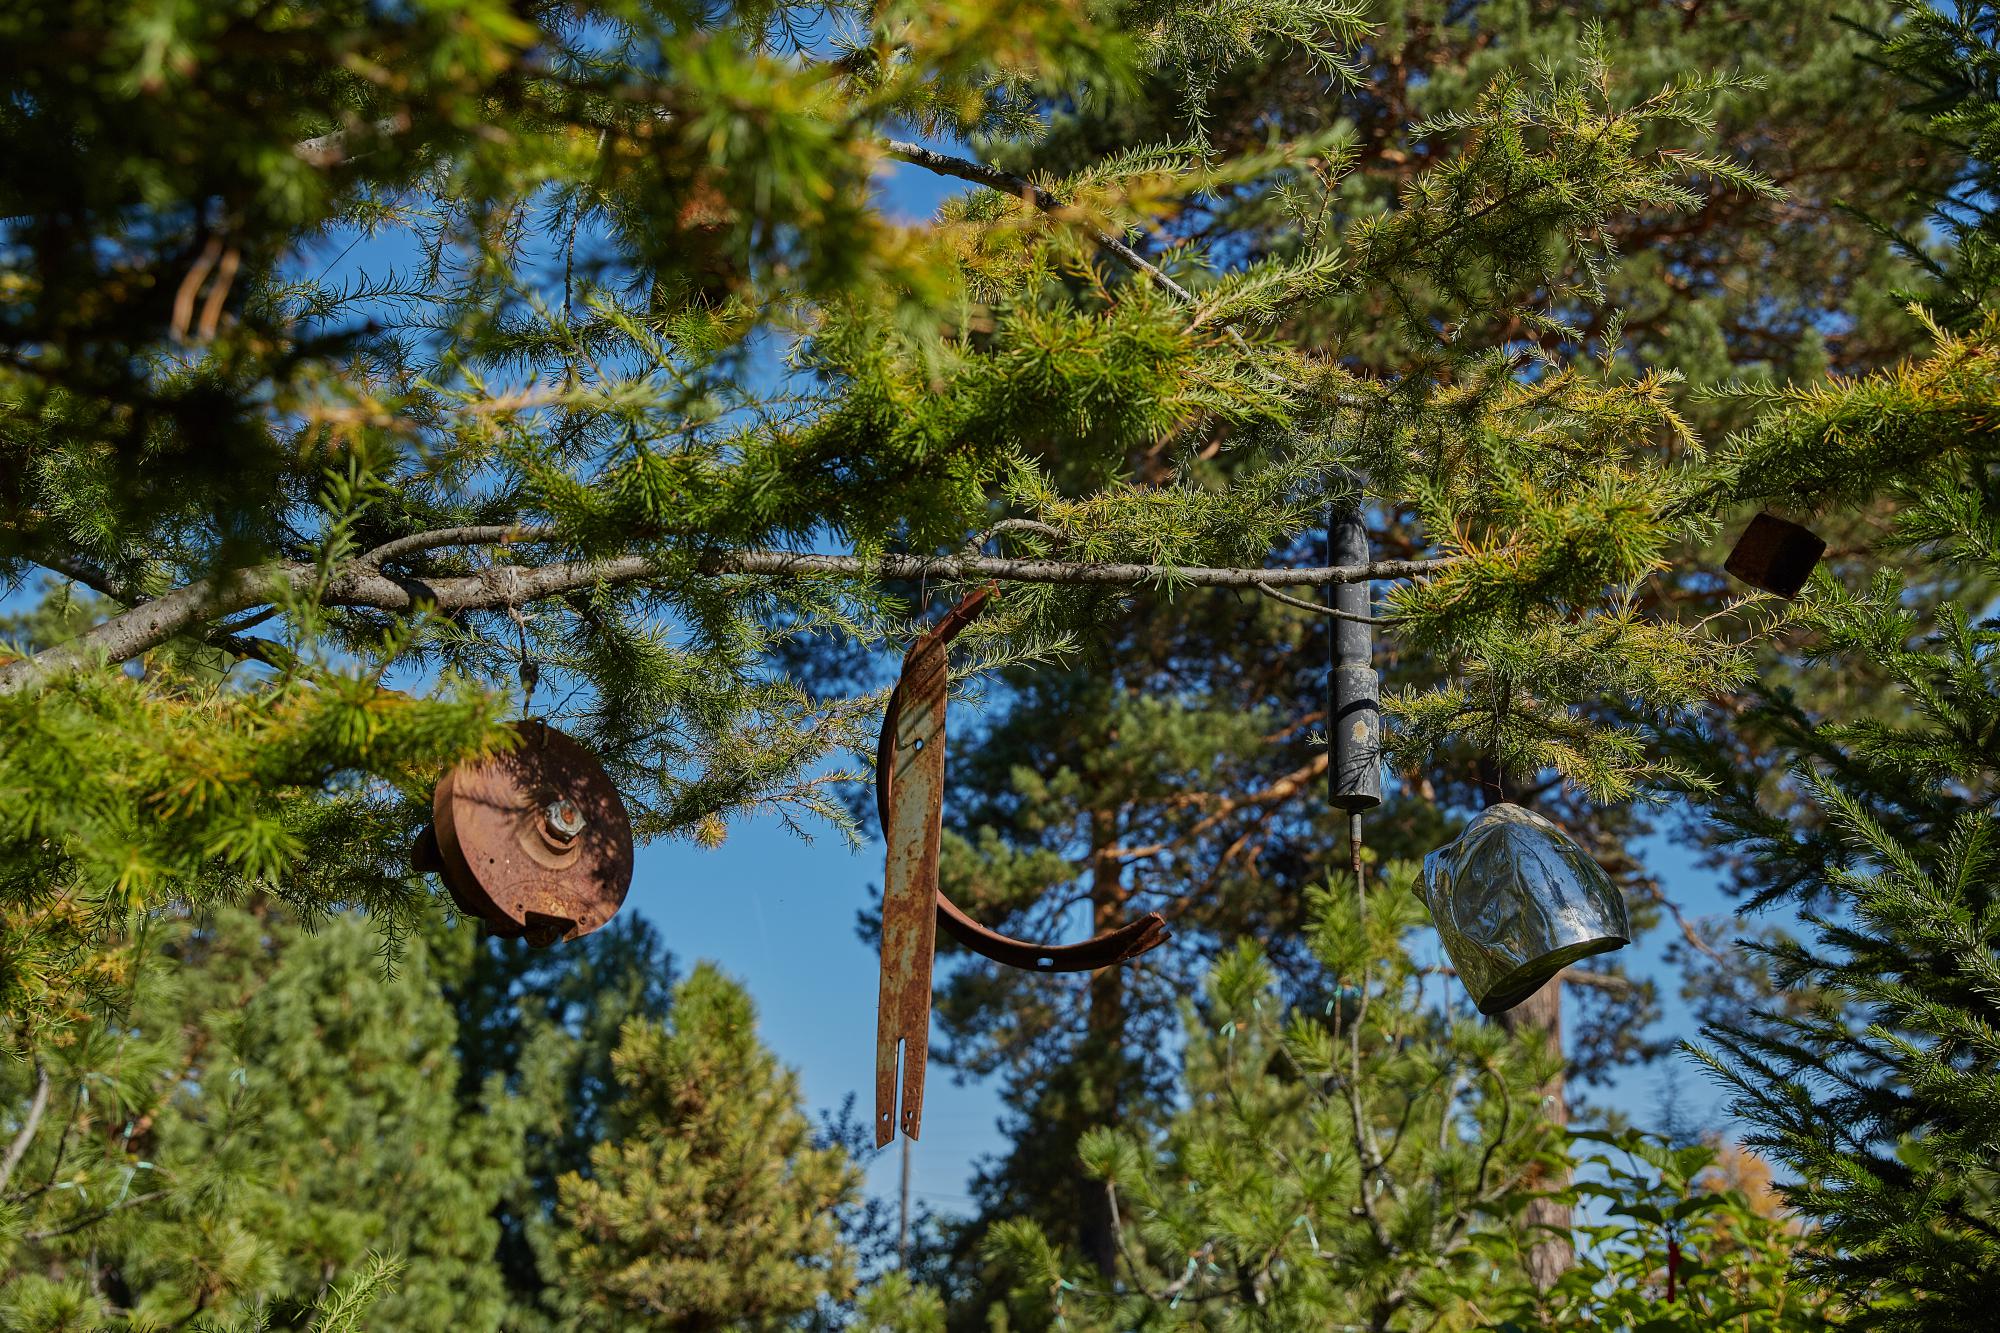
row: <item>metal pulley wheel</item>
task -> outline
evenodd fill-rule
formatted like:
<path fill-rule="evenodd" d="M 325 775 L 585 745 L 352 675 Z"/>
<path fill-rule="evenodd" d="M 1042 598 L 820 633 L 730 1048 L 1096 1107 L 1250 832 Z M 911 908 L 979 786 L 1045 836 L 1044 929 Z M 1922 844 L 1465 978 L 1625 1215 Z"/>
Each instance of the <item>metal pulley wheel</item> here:
<path fill-rule="evenodd" d="M 609 777 L 593 755 L 573 739 L 537 720 L 514 725 L 521 741 L 513 750 L 455 768 L 438 783 L 433 799 L 433 825 L 421 834 L 412 857 L 416 870 L 438 873 L 459 908 L 505 938 L 524 937 L 536 948 L 587 934 L 611 920 L 626 896 L 633 870 L 633 845 L 628 814 Z"/>

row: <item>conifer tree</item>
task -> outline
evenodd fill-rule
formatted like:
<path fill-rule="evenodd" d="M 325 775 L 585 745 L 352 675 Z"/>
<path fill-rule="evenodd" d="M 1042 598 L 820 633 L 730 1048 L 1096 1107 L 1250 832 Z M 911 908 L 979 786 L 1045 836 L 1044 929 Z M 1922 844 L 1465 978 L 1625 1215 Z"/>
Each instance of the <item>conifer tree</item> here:
<path fill-rule="evenodd" d="M 1469 1275 L 1459 1288 L 1468 1306 L 1483 1313 L 1481 1325 L 1515 1333 L 1595 1327 L 1700 1333 L 1724 1327 L 1771 1333 L 1814 1333 L 1843 1326 L 1841 1298 L 1797 1270 L 1797 1261 L 1814 1240 L 1810 1230 L 1776 1204 L 1768 1166 L 1740 1149 L 1667 1141 L 1631 1130 L 1574 1135 L 1582 1180 L 1570 1187 L 1570 1198 L 1585 1202 L 1595 1216 L 1581 1224 L 1577 1265 L 1545 1291 L 1523 1281 L 1509 1286 L 1502 1276 L 1520 1263 L 1524 1237 L 1518 1229 L 1491 1227 L 1477 1237 L 1480 1247 L 1500 1263 Z"/>
<path fill-rule="evenodd" d="M 0 1312 L 8 1329 L 303 1328 L 447 1326 L 475 1330 L 704 1325 L 836 1326 L 855 1291 L 854 1168 L 805 1121 L 792 1080 L 755 1041 L 747 998 L 707 970 L 681 989 L 697 1003 L 667 1031 L 658 981 L 669 972 L 648 928 L 628 925 L 521 969 L 508 949 L 478 950 L 491 972 L 511 972 L 508 999 L 475 1036 L 459 1030 L 452 1011 L 485 986 L 467 987 L 464 934 L 407 942 L 390 973 L 368 922 L 342 917 L 307 932 L 267 904 L 261 911 L 224 911 L 198 929 L 171 922 L 114 955 L 126 1001 L 109 1022 L 91 1015 L 97 983 L 74 991 L 74 1020 L 37 1063 L 0 1070 L 0 1197 L 9 1223 L 0 1264 Z M 598 1225 L 639 1196 L 673 1201 L 665 1219 L 681 1232 Z M 698 1306 L 672 1314 L 630 1308 L 636 1286 L 659 1272 Z M 600 1030 L 623 987 L 633 1014 L 620 1033 Z M 613 1251 L 633 1262 L 606 1268 Z"/>
<path fill-rule="evenodd" d="M 1976 155 L 1964 181 L 1938 205 L 1950 250 L 1930 256 L 1927 295 L 1957 328 L 1933 326 L 1931 351 L 1877 376 L 1791 389 L 1727 451 L 1741 490 L 1809 509 L 1864 508 L 1879 516 L 1871 546 L 1884 567 L 1856 586 L 1820 575 L 1796 623 L 1825 670 L 1859 686 L 1843 693 L 1770 689 L 1739 723 L 1762 734 L 1775 764 L 1734 767 L 1732 745 L 1706 737 L 1690 748 L 1726 777 L 1709 812 L 1738 851 L 1740 876 L 1759 902 L 1796 904 L 1805 929 L 1758 949 L 1793 1003 L 1710 1027 L 1704 1057 L 1729 1087 L 1757 1142 L 1797 1177 L 1784 1194 L 1818 1228 L 1805 1268 L 1844 1295 L 1859 1328 L 1972 1327 L 1989 1320 L 1996 1257 L 1990 1167 L 1996 1143 L 1989 1110 L 2000 1063 L 1993 1046 L 1993 970 L 2000 946 L 1991 894 L 1996 767 L 1990 743 L 2000 708 L 1990 590 L 1997 575 L 1993 479 L 2000 448 L 1991 424 L 2000 401 L 2000 315 L 1991 304 L 1995 224 L 1981 183 L 1991 178 L 2000 13 L 1985 3 L 1946 9 L 1909 5 L 1882 58 L 1926 93 L 1912 102 L 1936 132 Z M 1890 710 L 1852 703 L 1870 693 L 1896 701 Z"/>
<path fill-rule="evenodd" d="M 1324 631 L 1313 615 L 1268 600 L 1142 596 L 1084 628 L 1078 667 L 1011 670 L 967 741 L 955 742 L 947 851 L 958 891 L 1030 936 L 1080 928 L 1071 906 L 1087 894 L 1099 925 L 1132 905 L 1169 913 L 1178 938 L 1142 965 L 1062 988 L 969 959 L 943 1002 L 951 1059 L 971 1071 L 1002 1075 L 1012 1150 L 981 1177 L 982 1213 L 995 1219 L 1033 1210 L 1051 1233 L 1110 1263 L 1108 1220 L 1095 1185 L 1077 1170 L 1075 1143 L 1088 1127 L 1146 1115 L 1169 1072 L 1161 1036 L 1206 961 L 1244 935 L 1264 940 L 1280 972 L 1306 986 L 1313 961 L 1298 945 L 1305 888 L 1346 858 L 1344 823 L 1322 807 Z M 1249 146 L 1276 123 L 1295 135 L 1333 134 L 1348 173 L 1240 186 L 1162 223 L 1172 237 L 1260 257 L 1293 255 L 1348 218 L 1390 210 L 1419 167 L 1451 156 L 1459 141 L 1410 134 L 1421 116 L 1464 112 L 1494 69 L 1573 60 L 1594 14 L 1612 67 L 1659 78 L 1738 68 L 1758 82 L 1728 91 L 1698 150 L 1741 155 L 1788 189 L 1782 205 L 1722 193 L 1689 214 L 1657 209 L 1606 221 L 1620 254 L 1604 273 L 1609 299 L 1572 312 L 1586 331 L 1622 327 L 1621 372 L 1674 368 L 1698 387 L 1815 376 L 1825 364 L 1868 369 L 1908 347 L 1917 329 L 1886 293 L 1913 275 L 1849 208 L 1909 221 L 1922 211 L 1902 196 L 1945 179 L 1956 152 L 1931 149 L 1895 112 L 1903 90 L 1864 60 L 1871 43 L 1844 24 L 1860 12 L 1833 5 L 1593 6 L 1411 3 L 1376 7 L 1355 82 L 1331 87 L 1297 50 L 1275 43 L 1237 51 L 1196 100 L 1170 75 L 1155 76 L 1144 99 L 1076 109 L 1015 161 L 1061 170 L 1134 144 Z M 1490 798 L 1494 774 L 1475 746 L 1415 742 L 1401 756 L 1403 795 L 1368 826 L 1382 856 L 1418 855 L 1449 837 L 1449 814 Z M 1438 354 L 1430 339 L 1382 315 L 1391 299 L 1336 290 L 1287 309 L 1282 327 L 1336 349 L 1341 365 L 1395 374 Z M 1581 1076 L 1666 1049 L 1640 1035 L 1653 1006 L 1648 985 L 1621 976 L 1613 965 L 1570 974 L 1567 1034 Z M 1649 823 L 1643 811 L 1603 807 L 1530 764 L 1507 795 L 1547 805 L 1622 882 L 1643 930 L 1663 916 L 1660 887 L 1628 848 Z M 1133 464 L 1140 477 L 1177 475 L 1221 491 L 1249 456 L 1223 428 L 1193 457 L 1151 449 Z M 1700 616 L 1718 608 L 1711 570 L 1720 552 L 1679 572 L 1660 570 L 1637 594 L 1644 616 Z M 1426 549 L 1408 510 L 1387 504 L 1370 511 L 1371 538 L 1385 555 Z M 1380 645 L 1389 680 L 1422 691 L 1440 678 L 1433 655 L 1406 651 L 1392 630 Z M 1512 306 L 1454 311 L 1465 343 L 1521 337 Z M 1691 421 L 1712 427 L 1743 418 L 1743 404 L 1680 389 L 1674 403 Z M 1322 536 L 1310 523 L 1277 559 L 1317 560 Z"/>
<path fill-rule="evenodd" d="M 127 1005 L 109 1022 L 79 1014 L 65 1041 L 43 1045 L 33 1066 L 10 1068 L 6 1203 L 14 1221 L 5 1268 L 11 1327 L 149 1328 L 201 1320 L 300 1326 L 335 1284 L 371 1287 L 370 1317 L 386 1324 L 498 1328 L 504 1311 L 503 1286 L 489 1262 L 498 1232 L 491 1213 L 519 1164 L 519 1121 L 501 1099 L 463 1110 L 453 1095 L 452 1015 L 431 980 L 424 951 L 412 946 L 398 974 L 385 977 L 374 930 L 359 920 L 336 920 L 309 934 L 279 912 L 227 910 L 197 930 L 165 923 L 129 949 Z M 391 1259 L 395 1276 L 367 1279 L 380 1257 Z"/>
<path fill-rule="evenodd" d="M 1217 963 L 1200 1006 L 1187 1003 L 1182 1105 L 1157 1136 L 1127 1128 L 1091 1131 L 1081 1153 L 1113 1204 L 1117 1261 L 1108 1276 L 1079 1268 L 1027 1217 L 998 1223 L 986 1245 L 1012 1272 L 1014 1314 L 1023 1326 L 1228 1328 L 1255 1314 L 1275 1327 L 1406 1328 L 1414 1317 L 1449 1319 L 1462 1310 L 1458 1280 L 1484 1265 L 1475 1238 L 1515 1201 L 1537 1156 L 1556 1147 L 1554 1131 L 1536 1112 L 1537 1089 L 1556 1058 L 1466 1014 L 1442 1013 L 1424 994 L 1434 984 L 1407 954 L 1406 939 L 1425 919 L 1405 863 L 1364 900 L 1352 884 L 1315 893 L 1311 944 L 1329 979 L 1319 994 L 1286 1005 L 1259 950 L 1247 943 Z"/>
<path fill-rule="evenodd" d="M 1806 1003 L 1710 1029 L 1711 1061 L 1735 1094 L 1733 1108 L 1756 1128 L 1751 1139 L 1798 1176 L 1785 1197 L 1821 1227 L 1808 1267 L 1868 1314 L 1861 1326 L 1911 1329 L 1978 1325 L 1991 1303 L 1996 1254 L 1989 1166 L 1996 1142 L 1989 1112 L 2000 1061 L 1992 1047 L 1992 975 L 1999 942 L 1991 900 L 1994 766 L 1986 738 L 2000 716 L 1996 630 L 1950 602 L 1914 609 L 1893 574 L 1857 594 L 1824 583 L 1805 622 L 1846 670 L 1879 677 L 1909 702 L 1914 716 L 1898 725 L 1843 717 L 1806 699 L 1774 696 L 1747 722 L 1768 729 L 1789 759 L 1793 805 L 1781 815 L 1758 803 L 1754 783 L 1735 789 L 1744 804 L 1712 813 L 1738 839 L 1767 900 L 1795 900 L 1805 912 L 1806 934 L 1763 947 L 1776 979 Z M 1986 541 L 1995 517 L 1959 491 L 1977 525 L 1957 530 L 1957 541 Z M 1911 507 L 1912 528 L 1924 522 L 1926 505 Z"/>
<path fill-rule="evenodd" d="M 1110 1275 L 1080 1262 L 1026 1216 L 996 1223 L 985 1244 L 1006 1275 L 1005 1326 L 1122 1329 L 1344 1328 L 1373 1330 L 1639 1328 L 1816 1330 L 1834 1327 L 1834 1298 L 1789 1270 L 1813 1237 L 1739 1169 L 1722 1171 L 1723 1155 L 1706 1144 L 1666 1143 L 1637 1132 L 1567 1134 L 1548 1122 L 1536 1105 L 1555 1053 L 1434 1003 L 1435 970 L 1418 966 L 1408 950 L 1425 918 L 1410 892 L 1411 867 L 1398 865 L 1362 900 L 1350 884 L 1314 893 L 1312 945 L 1334 982 L 1287 1005 L 1266 962 L 1248 945 L 1217 963 L 1201 1001 L 1182 1005 L 1187 1037 L 1173 1111 L 1158 1131 L 1093 1130 L 1082 1153 L 1114 1203 L 1117 1260 Z M 1589 1201 L 1576 1267 L 1547 1284 L 1536 1281 L 1537 1231 L 1524 1212 L 1540 1191 L 1538 1164 L 1567 1152 L 1584 1159 L 1589 1178 L 1563 1190 L 1566 1202 Z"/>
<path fill-rule="evenodd" d="M 1624 449 L 1638 430 L 1675 428 L 1662 377 L 1607 381 L 1561 352 L 1533 393 L 1510 376 L 1528 350 L 1438 342 L 1435 331 L 1505 307 L 1555 339 L 1596 290 L 1611 220 L 1765 184 L 1726 154 L 1670 152 L 1663 139 L 1730 85 L 1725 77 L 1628 98 L 1595 69 L 1543 85 L 1505 77 L 1432 128 L 1464 148 L 1410 181 L 1404 209 L 1329 232 L 1292 257 L 1211 279 L 1128 242 L 1179 200 L 1307 174 L 1315 145 L 1233 156 L 1201 149 L 1114 155 L 1039 185 L 893 136 L 910 131 L 1031 141 L 1034 98 L 1116 99 L 1145 72 L 1194 87 L 1241 52 L 1291 48 L 1333 77 L 1362 27 L 1337 4 L 1273 8 L 1216 29 L 1201 6 L 1170 6 L 1130 29 L 1033 4 L 853 11 L 822 50 L 792 9 L 581 12 L 479 4 L 442 11 L 213 10 L 143 24 L 119 7 L 32 6 L 9 13 L 6 208 L 19 227 L 5 371 L 8 573 L 50 569 L 107 597 L 100 623 L 0 666 L 18 901 L 159 902 L 238 875 L 323 906 L 308 856 L 378 868 L 341 884 L 385 921 L 419 909 L 397 868 L 418 795 L 446 760 L 486 743 L 526 657 L 627 790 L 640 834 L 716 835 L 732 812 L 836 813 L 816 764 L 866 732 L 870 700 L 813 694 L 765 669 L 774 648 L 809 632 L 849 633 L 865 646 L 898 629 L 885 577 L 1008 580 L 1005 654 L 1043 654 L 1124 586 L 1308 586 L 1326 574 L 1263 568 L 1359 472 L 1424 523 L 1434 553 L 1371 572 L 1430 575 L 1396 606 L 1411 647 L 1477 663 L 1480 637 L 1532 604 L 1581 611 L 1709 522 L 1678 475 Z M 1587 721 L 1546 754 L 1541 724 L 1604 693 L 1633 653 L 1678 664 L 1642 674 L 1646 706 L 1678 708 L 1716 680 L 1702 636 L 1598 618 L 1587 656 L 1493 742 L 1508 764 L 1550 763 L 1602 798 L 1658 776 L 1621 733 Z M 1364 375 L 1257 331 L 1304 300 L 1396 307 L 1438 355 L 1395 376 Z M 888 157 L 978 184 L 928 229 L 893 226 L 870 205 L 867 173 Z M 1225 490 L 1128 468 L 1133 453 L 1226 434 L 1247 451 Z M 411 255 L 402 272 L 336 279 L 314 247 L 342 227 L 396 231 Z M 1004 555 L 945 555 L 993 524 L 995 495 L 1042 529 L 1007 529 Z M 762 336 L 799 331 L 790 377 L 771 388 L 750 371 Z M 1579 496 L 1558 440 L 1617 459 Z M 1432 710 L 1425 746 L 1489 725 L 1486 712 Z M 226 686 L 177 665 L 208 654 L 252 663 Z M 397 695 L 384 680 L 408 666 L 441 672 L 439 686 Z M 818 560 L 797 547 L 823 533 L 851 548 Z M 1432 490 L 1440 463 L 1465 484 Z"/>
<path fill-rule="evenodd" d="M 753 1007 L 741 988 L 705 963 L 677 988 L 669 1024 L 628 1020 L 615 1057 L 620 1094 L 607 1115 L 615 1130 L 591 1151 L 588 1175 L 573 1172 L 560 1179 L 552 1278 L 560 1299 L 586 1328 L 778 1328 L 812 1312 L 822 1301 L 847 1299 L 854 1287 L 853 1257 L 837 1230 L 834 1211 L 859 1189 L 859 1173 L 838 1148 L 814 1148 L 811 1126 L 799 1107 L 796 1080 L 756 1039 Z"/>
<path fill-rule="evenodd" d="M 644 917 L 626 916 L 560 950 L 534 950 L 520 940 L 473 939 L 468 931 L 431 931 L 439 981 L 457 1016 L 458 1096 L 467 1114 L 474 1114 L 493 1097 L 496 1084 L 509 1095 L 522 1127 L 522 1166 L 495 1212 L 500 1234 L 493 1258 L 510 1297 L 509 1329 L 534 1329 L 536 1315 L 557 1317 L 557 1293 L 550 1286 L 554 1214 L 561 1177 L 588 1170 L 591 1151 L 611 1130 L 610 1112 L 619 1095 L 613 1060 L 627 1020 L 663 1021 L 669 1010 L 675 970 L 657 931 Z"/>

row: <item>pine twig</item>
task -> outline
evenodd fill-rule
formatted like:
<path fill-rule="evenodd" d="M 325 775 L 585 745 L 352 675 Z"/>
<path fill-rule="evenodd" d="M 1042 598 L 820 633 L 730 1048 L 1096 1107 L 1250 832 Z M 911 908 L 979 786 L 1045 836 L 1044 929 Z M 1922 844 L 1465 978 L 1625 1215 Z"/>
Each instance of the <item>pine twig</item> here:
<path fill-rule="evenodd" d="M 1388 625 L 1399 623 L 1400 618 L 1359 615 L 1321 603 L 1316 603 L 1284 594 L 1267 584 L 1260 584 L 1256 587 L 1260 593 L 1281 603 L 1325 617 L 1372 625 Z"/>
<path fill-rule="evenodd" d="M 966 159 L 934 151 L 913 143 L 889 140 L 883 146 L 891 156 L 936 173 L 978 184 L 1022 199 L 1045 213 L 1057 213 L 1066 205 L 1026 178 Z M 1102 230 L 1093 232 L 1093 240 L 1109 254 L 1185 306 L 1195 303 L 1192 293 L 1118 237 Z"/>
<path fill-rule="evenodd" d="M 50 1091 L 50 1077 L 44 1064 L 39 1059 L 34 1064 L 37 1078 L 35 1090 L 21 1129 L 9 1147 L 4 1159 L 0 1161 L 0 1192 L 8 1185 L 37 1132 L 46 1109 Z"/>
<path fill-rule="evenodd" d="M 24 1233 L 21 1239 L 27 1242 L 38 1242 L 73 1234 L 97 1223 L 114 1214 L 164 1197 L 167 1191 L 161 1190 L 130 1197 L 58 1226 Z"/>

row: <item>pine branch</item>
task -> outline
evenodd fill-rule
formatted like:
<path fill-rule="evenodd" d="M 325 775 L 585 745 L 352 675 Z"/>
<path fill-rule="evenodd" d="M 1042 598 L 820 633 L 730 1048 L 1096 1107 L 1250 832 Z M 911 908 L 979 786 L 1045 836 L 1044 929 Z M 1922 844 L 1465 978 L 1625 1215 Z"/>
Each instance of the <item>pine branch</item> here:
<path fill-rule="evenodd" d="M 1044 212 L 1056 213 L 1066 205 L 1026 178 L 966 159 L 938 152 L 912 143 L 890 140 L 883 145 L 891 156 L 937 173 L 981 185 L 1023 199 Z M 1133 272 L 1141 275 L 1184 305 L 1194 305 L 1193 294 L 1121 239 L 1107 232 L 1099 231 L 1094 234 L 1094 241 Z"/>
<path fill-rule="evenodd" d="M 1145 584 L 1253 588 L 1409 578 L 1438 572 L 1463 557 L 1376 561 L 1358 565 L 1276 569 L 1060 561 L 980 556 L 836 555 L 750 550 L 695 555 L 693 573 L 711 577 L 735 575 L 786 578 L 837 577 L 891 579 L 989 580 L 1054 585 L 1140 586 Z M 595 586 L 630 583 L 687 571 L 688 556 L 632 555 L 588 562 L 560 562 L 536 568 L 503 567 L 472 576 L 426 579 L 382 573 L 378 565 L 392 555 L 450 546 L 553 540 L 549 530 L 520 527 L 468 527 L 414 535 L 380 546 L 334 570 L 320 594 L 320 605 L 401 613 L 491 610 L 515 607 Z M 0 694 L 13 693 L 100 662 L 123 662 L 207 623 L 314 588 L 320 572 L 312 565 L 280 561 L 260 568 L 235 570 L 193 583 L 133 607 L 64 643 L 0 667 Z"/>
<path fill-rule="evenodd" d="M 883 145 L 891 156 L 936 173 L 978 184 L 1023 199 L 1045 213 L 1057 213 L 1066 206 L 1061 201 L 1026 178 L 964 158 L 937 152 L 909 142 L 890 140 Z M 1116 235 L 1100 230 L 1092 235 L 1096 243 L 1133 272 L 1143 277 L 1183 306 L 1193 310 L 1197 304 L 1194 294 Z M 1224 330 L 1238 350 L 1248 355 L 1252 348 L 1241 332 L 1223 321 Z M 1338 402 L 1347 408 L 1366 407 L 1366 401 L 1353 395 L 1337 395 Z M 1286 383 L 1268 368 L 1266 374 L 1281 383 Z"/>
<path fill-rule="evenodd" d="M 22 1127 L 0 1163 L 0 1190 L 5 1190 L 36 1134 L 46 1109 L 50 1090 L 50 1080 L 46 1067 L 37 1059 L 35 1066 L 37 1080 L 35 1090 Z"/>
<path fill-rule="evenodd" d="M 72 1234 L 95 1224 L 116 1213 L 140 1206 L 166 1196 L 167 1191 L 161 1190 L 130 1197 L 58 1226 L 25 1232 L 21 1237 L 24 1242 L 40 1242 Z"/>

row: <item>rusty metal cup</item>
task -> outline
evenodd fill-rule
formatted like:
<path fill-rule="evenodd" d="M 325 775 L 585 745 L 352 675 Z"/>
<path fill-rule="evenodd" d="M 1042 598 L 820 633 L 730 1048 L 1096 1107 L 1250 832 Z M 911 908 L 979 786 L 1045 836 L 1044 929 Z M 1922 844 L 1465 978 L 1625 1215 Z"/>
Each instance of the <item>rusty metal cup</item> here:
<path fill-rule="evenodd" d="M 1559 826 L 1521 806 L 1503 803 L 1486 807 L 1453 843 L 1429 853 L 1424 862 L 1421 890 L 1450 959 L 1480 1012 L 1490 1016 L 1515 1007 L 1572 962 L 1627 945 L 1631 932 L 1626 902 L 1605 873 Z"/>

